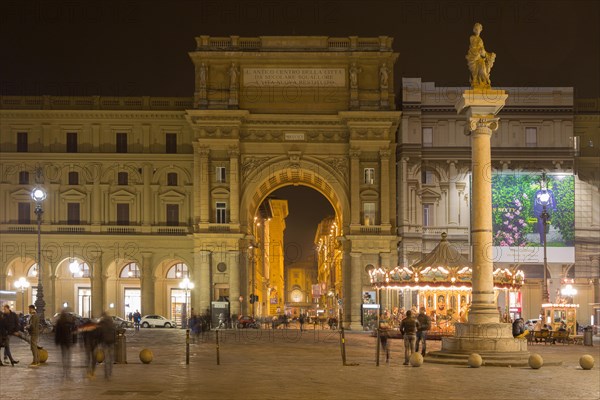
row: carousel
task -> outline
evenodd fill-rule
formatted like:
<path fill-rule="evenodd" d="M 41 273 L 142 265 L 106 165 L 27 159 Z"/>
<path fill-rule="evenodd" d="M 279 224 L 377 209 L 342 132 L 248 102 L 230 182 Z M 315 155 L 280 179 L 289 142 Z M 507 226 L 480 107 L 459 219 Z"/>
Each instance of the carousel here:
<path fill-rule="evenodd" d="M 434 250 L 418 262 L 409 267 L 399 267 L 389 270 L 381 268 L 374 269 L 369 272 L 371 283 L 375 289 L 395 290 L 401 292 L 408 290 L 415 294 L 417 303 L 412 305 L 413 313 L 425 306 L 427 314 L 431 317 L 432 323 L 431 335 L 450 335 L 454 333 L 454 322 L 467 322 L 469 309 L 471 301 L 471 292 L 472 266 L 471 262 L 446 240 L 447 234 L 443 232 L 441 241 Z M 518 292 L 524 283 L 524 274 L 522 270 L 495 269 L 493 273 L 496 302 L 499 294 L 509 291 Z"/>

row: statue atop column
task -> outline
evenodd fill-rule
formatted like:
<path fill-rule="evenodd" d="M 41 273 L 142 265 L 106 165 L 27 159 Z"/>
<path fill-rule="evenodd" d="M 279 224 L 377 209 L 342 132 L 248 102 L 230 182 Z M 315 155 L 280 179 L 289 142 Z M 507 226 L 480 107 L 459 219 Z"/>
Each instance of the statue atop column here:
<path fill-rule="evenodd" d="M 485 50 L 483 41 L 480 34 L 483 29 L 482 25 L 480 23 L 476 23 L 473 28 L 474 33 L 470 38 L 470 46 L 466 57 L 468 66 L 471 73 L 470 83 L 472 88 L 488 89 L 491 88 L 490 74 L 497 54 L 488 52 Z"/>

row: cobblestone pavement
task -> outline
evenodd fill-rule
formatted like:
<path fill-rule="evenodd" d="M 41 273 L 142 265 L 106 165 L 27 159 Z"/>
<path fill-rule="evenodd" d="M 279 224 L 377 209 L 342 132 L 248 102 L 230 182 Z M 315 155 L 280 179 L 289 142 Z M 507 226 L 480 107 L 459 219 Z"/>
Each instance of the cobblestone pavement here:
<path fill-rule="evenodd" d="M 343 366 L 341 361 L 339 335 L 336 331 L 322 330 L 300 332 L 296 329 L 223 331 L 220 335 L 220 365 L 216 364 L 215 333 L 208 335 L 203 342 L 190 344 L 190 365 L 185 365 L 185 331 L 178 329 L 142 329 L 138 334 L 127 337 L 127 364 L 114 365 L 112 379 L 104 380 L 102 366 L 97 367 L 95 380 L 85 378 L 83 349 L 78 345 L 74 348 L 72 380 L 63 381 L 59 350 L 54 346 L 50 335 L 40 342 L 49 350 L 49 360 L 39 368 L 27 368 L 32 359 L 27 344 L 17 339 L 11 340 L 14 357 L 21 360 L 19 365 L 0 367 L 0 399 L 39 399 L 46 400 L 93 399 L 304 399 L 308 398 L 347 399 L 514 399 L 579 400 L 600 398 L 600 343 L 596 340 L 594 348 L 575 345 L 532 345 L 529 350 L 540 354 L 548 361 L 563 361 L 562 366 L 547 366 L 540 369 L 487 367 L 472 369 L 467 367 L 424 363 L 420 368 L 403 366 L 403 344 L 401 340 L 391 340 L 392 357 L 388 365 L 383 360 L 378 368 L 375 364 L 375 338 L 363 333 L 346 332 L 347 362 L 353 366 Z M 593 370 L 583 371 L 577 362 L 582 354 L 592 354 L 597 362 Z M 150 348 L 155 355 L 152 364 L 142 364 L 138 357 L 142 348 Z M 428 350 L 439 350 L 440 341 L 428 341 Z"/>

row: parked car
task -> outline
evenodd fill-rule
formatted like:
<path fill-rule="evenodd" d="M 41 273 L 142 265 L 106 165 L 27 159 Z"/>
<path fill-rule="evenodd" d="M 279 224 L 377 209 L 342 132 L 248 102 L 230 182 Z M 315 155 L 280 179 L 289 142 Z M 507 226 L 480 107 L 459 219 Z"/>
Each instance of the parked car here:
<path fill-rule="evenodd" d="M 133 322 L 129 321 L 117 316 L 112 316 L 112 318 L 116 328 L 119 329 L 133 328 L 134 327 Z"/>
<path fill-rule="evenodd" d="M 177 326 L 176 322 L 159 315 L 147 315 L 143 316 L 140 322 L 141 327 L 147 328 L 150 327 L 157 327 L 174 328 Z"/>
<path fill-rule="evenodd" d="M 85 318 L 80 315 L 73 312 L 69 312 L 73 319 L 75 324 L 75 327 L 78 327 L 83 324 L 90 321 L 88 318 Z M 59 312 L 60 313 L 55 313 L 51 320 L 52 325 L 55 326 L 58 319 L 59 318 L 61 313 Z"/>

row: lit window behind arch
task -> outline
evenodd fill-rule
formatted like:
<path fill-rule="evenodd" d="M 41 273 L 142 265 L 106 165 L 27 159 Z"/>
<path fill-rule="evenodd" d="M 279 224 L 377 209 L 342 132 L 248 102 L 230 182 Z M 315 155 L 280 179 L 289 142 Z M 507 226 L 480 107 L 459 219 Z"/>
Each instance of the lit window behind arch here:
<path fill-rule="evenodd" d="M 139 279 L 140 277 L 140 271 L 139 267 L 136 263 L 132 262 L 127 264 L 122 268 L 120 275 L 120 278 L 130 278 Z"/>
<path fill-rule="evenodd" d="M 91 276 L 91 271 L 89 266 L 86 262 L 82 262 L 78 260 L 74 260 L 74 262 L 79 264 L 78 265 L 77 272 L 70 271 L 73 278 L 90 278 Z"/>
<path fill-rule="evenodd" d="M 187 277 L 189 278 L 189 270 L 187 265 L 183 263 L 175 263 L 168 271 L 166 277 L 168 279 L 181 279 Z"/>
<path fill-rule="evenodd" d="M 38 273 L 38 268 L 37 263 L 35 263 L 28 269 L 27 273 L 27 277 L 37 277 Z"/>

